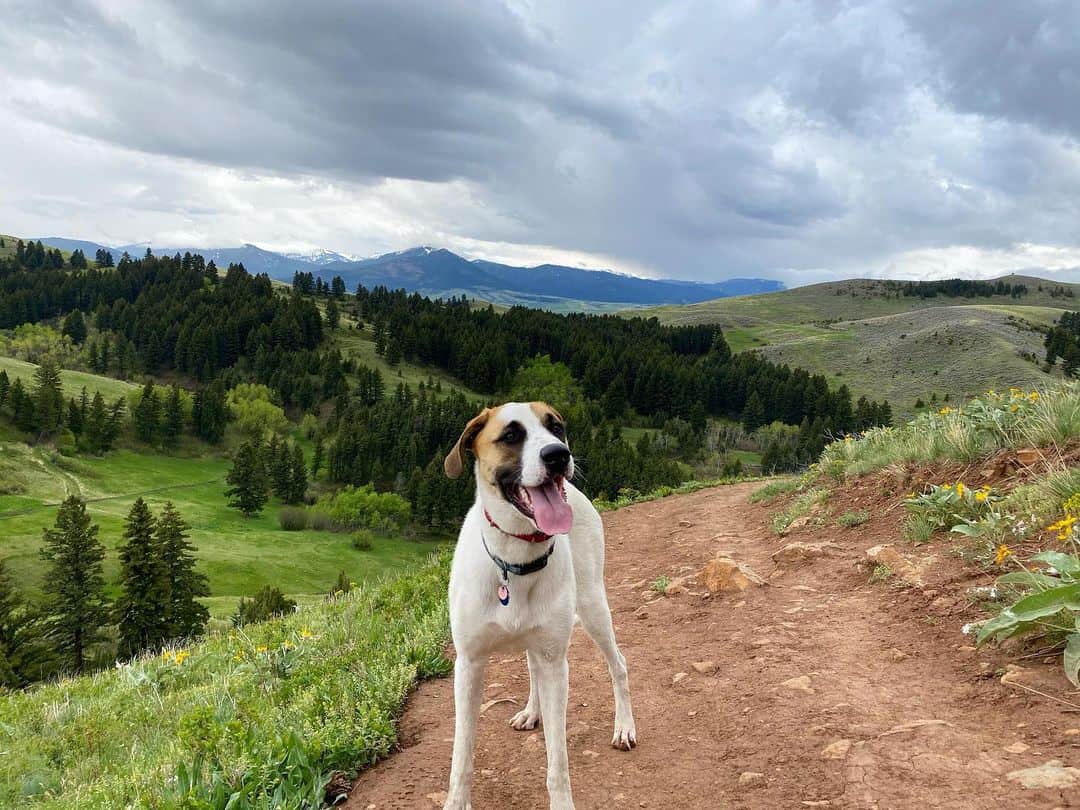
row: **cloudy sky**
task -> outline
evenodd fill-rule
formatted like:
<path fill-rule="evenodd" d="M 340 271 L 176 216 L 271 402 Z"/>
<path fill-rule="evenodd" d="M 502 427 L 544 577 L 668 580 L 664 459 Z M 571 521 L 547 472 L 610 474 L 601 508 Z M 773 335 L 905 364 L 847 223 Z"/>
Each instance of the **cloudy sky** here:
<path fill-rule="evenodd" d="M 419 244 L 443 245 L 466 255 L 524 263 L 549 261 L 697 280 L 763 275 L 796 284 L 844 276 L 990 276 L 1019 267 L 1066 271 L 1080 266 L 1080 3 L 1037 0 L 886 2 L 710 2 L 413 0 L 96 0 L 0 0 L 0 231 L 25 235 L 63 235 L 116 244 L 146 240 L 161 245 L 224 246 L 247 241 L 283 251 L 328 248 L 364 256 Z"/>

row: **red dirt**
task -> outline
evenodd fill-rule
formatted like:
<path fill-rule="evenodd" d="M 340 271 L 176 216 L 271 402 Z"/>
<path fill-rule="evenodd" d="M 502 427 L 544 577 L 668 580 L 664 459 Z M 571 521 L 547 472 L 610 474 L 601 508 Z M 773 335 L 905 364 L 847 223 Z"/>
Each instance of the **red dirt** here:
<path fill-rule="evenodd" d="M 999 678 L 1011 659 L 1002 650 L 973 650 L 960 626 L 979 615 L 967 588 L 988 583 L 988 576 L 971 572 L 941 542 L 913 551 L 896 540 L 900 509 L 885 515 L 873 484 L 844 497 L 863 500 L 876 517 L 856 529 L 811 525 L 780 539 L 767 526 L 777 506 L 749 505 L 746 497 L 760 485 L 722 487 L 606 513 L 608 588 L 617 634 L 629 667 L 640 746 L 630 753 L 610 749 L 612 697 L 606 668 L 592 644 L 578 628 L 572 644 L 568 736 L 574 799 L 579 810 L 615 807 L 670 808 L 948 808 L 952 809 L 1080 807 L 1080 785 L 1071 789 L 1026 789 L 1005 777 L 1010 772 L 1060 759 L 1066 766 L 1080 766 L 1080 713 Z M 400 725 L 401 750 L 357 779 L 346 808 L 440 808 L 447 786 L 453 731 L 452 680 L 424 682 L 412 697 Z M 507 725 L 528 694 L 524 656 L 493 659 L 487 673 L 488 704 L 479 726 L 473 808 L 547 808 L 543 732 L 516 732 Z M 739 594 L 710 595 L 691 579 L 688 592 L 660 599 L 642 583 L 694 573 L 720 552 L 747 563 L 770 583 Z M 888 541 L 925 566 L 925 587 L 900 587 L 893 582 L 870 584 L 863 560 L 867 547 Z M 1080 706 L 1080 698 L 1060 673 L 1059 655 L 1019 662 L 1026 668 L 1013 679 Z M 770 554 L 794 540 L 836 542 L 838 551 L 777 571 Z M 697 672 L 693 663 L 715 662 L 715 671 Z"/>

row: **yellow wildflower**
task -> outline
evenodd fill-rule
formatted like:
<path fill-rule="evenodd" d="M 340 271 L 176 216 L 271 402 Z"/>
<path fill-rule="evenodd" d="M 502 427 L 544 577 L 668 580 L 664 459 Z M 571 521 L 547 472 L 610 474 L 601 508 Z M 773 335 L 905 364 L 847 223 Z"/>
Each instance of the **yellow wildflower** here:
<path fill-rule="evenodd" d="M 1077 522 L 1077 518 L 1071 515 L 1047 527 L 1047 531 L 1057 531 L 1059 540 L 1064 541 L 1068 539 L 1072 532 L 1074 524 Z"/>
<path fill-rule="evenodd" d="M 953 412 L 953 408 L 947 406 L 940 409 L 939 414 L 947 416 Z"/>
<path fill-rule="evenodd" d="M 998 566 L 1002 565 L 1007 558 L 1013 554 L 1013 553 L 1006 545 L 1002 544 L 997 547 L 995 558 L 995 561 Z"/>
<path fill-rule="evenodd" d="M 966 490 L 966 488 L 963 482 L 957 482 L 956 487 L 957 496 L 964 497 Z"/>
<path fill-rule="evenodd" d="M 236 662 L 242 662 L 244 658 L 243 650 L 235 652 L 232 659 Z"/>
<path fill-rule="evenodd" d="M 1032 391 L 1028 396 L 1029 400 L 1032 402 L 1038 401 L 1040 394 L 1036 391 Z"/>
<path fill-rule="evenodd" d="M 1011 413 L 1016 413 L 1019 409 L 1019 405 L 1015 403 L 1013 403 L 1010 408 Z"/>
<path fill-rule="evenodd" d="M 989 490 L 983 488 L 976 492 L 975 497 L 976 501 L 980 503 L 985 502 L 989 494 Z"/>
<path fill-rule="evenodd" d="M 256 647 L 256 653 L 264 653 L 268 651 L 268 647 L 264 645 L 260 645 Z"/>
<path fill-rule="evenodd" d="M 184 661 L 189 657 L 190 657 L 190 653 L 186 650 L 178 650 L 174 656 L 174 660 L 177 665 L 183 664 Z"/>
<path fill-rule="evenodd" d="M 287 640 L 282 643 L 282 648 L 287 651 L 294 649 L 295 645 Z"/>
<path fill-rule="evenodd" d="M 313 637 L 313 634 L 311 630 L 305 627 L 306 628 L 301 629 L 300 634 L 301 638 L 309 639 Z"/>

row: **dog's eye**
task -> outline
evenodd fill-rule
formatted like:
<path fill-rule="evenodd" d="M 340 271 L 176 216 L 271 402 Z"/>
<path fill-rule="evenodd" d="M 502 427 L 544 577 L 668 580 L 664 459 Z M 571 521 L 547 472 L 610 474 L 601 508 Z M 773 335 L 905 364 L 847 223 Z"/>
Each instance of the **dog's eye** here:
<path fill-rule="evenodd" d="M 550 432 L 559 439 L 565 439 L 565 427 L 560 422 L 552 422 L 549 428 Z"/>
<path fill-rule="evenodd" d="M 522 430 L 514 424 L 506 428 L 499 438 L 500 443 L 501 442 L 512 444 L 520 442 L 524 439 L 524 434 Z"/>

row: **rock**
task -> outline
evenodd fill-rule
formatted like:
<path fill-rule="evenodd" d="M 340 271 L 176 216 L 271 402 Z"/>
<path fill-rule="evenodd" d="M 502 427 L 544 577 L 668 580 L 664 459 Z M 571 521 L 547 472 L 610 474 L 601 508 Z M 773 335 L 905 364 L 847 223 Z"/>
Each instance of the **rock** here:
<path fill-rule="evenodd" d="M 1024 448 L 1016 451 L 1016 458 L 1023 465 L 1028 466 L 1039 462 L 1043 457 L 1041 451 L 1035 448 Z"/>
<path fill-rule="evenodd" d="M 757 787 L 765 784 L 765 777 L 764 773 L 747 771 L 740 774 L 738 781 L 739 787 Z"/>
<path fill-rule="evenodd" d="M 1009 753 L 1016 754 L 1021 754 L 1029 750 L 1030 746 L 1020 741 L 1018 741 L 1008 746 L 1004 746 L 1004 750 Z"/>
<path fill-rule="evenodd" d="M 691 665 L 694 670 L 700 674 L 713 674 L 718 668 L 714 661 L 708 660 L 710 661 L 705 661 L 695 662 Z"/>
<path fill-rule="evenodd" d="M 1006 774 L 1006 779 L 1018 783 L 1026 789 L 1064 789 L 1074 786 L 1080 779 L 1080 769 L 1064 766 L 1060 760 L 1051 760 L 1039 766 L 1012 771 Z"/>
<path fill-rule="evenodd" d="M 812 543 L 797 541 L 788 544 L 773 554 L 772 558 L 777 564 L 794 565 L 819 557 L 839 551 L 840 547 L 831 541 Z"/>
<path fill-rule="evenodd" d="M 677 685 L 688 677 L 688 674 L 685 672 L 678 672 L 673 676 L 672 681 L 672 685 Z"/>
<path fill-rule="evenodd" d="M 1064 730 L 1063 734 L 1066 736 L 1080 736 L 1080 728 L 1071 728 Z"/>
<path fill-rule="evenodd" d="M 850 751 L 852 744 L 851 739 L 841 739 L 832 743 L 822 750 L 821 756 L 826 759 L 844 759 Z"/>
<path fill-rule="evenodd" d="M 635 610 L 634 613 L 635 618 L 642 619 L 648 618 L 649 614 L 646 606 L 642 605 Z"/>
<path fill-rule="evenodd" d="M 594 751 L 586 749 L 587 750 L 583 750 L 582 755 L 587 758 L 591 759 L 595 759 L 599 758 L 600 754 Z"/>
<path fill-rule="evenodd" d="M 886 566 L 897 576 L 910 585 L 922 586 L 922 579 L 917 568 L 912 563 L 889 544 L 883 544 L 872 547 L 866 551 L 866 559 L 872 564 Z"/>
<path fill-rule="evenodd" d="M 683 519 L 679 521 L 678 525 L 683 528 L 689 528 L 695 526 L 691 521 Z"/>
<path fill-rule="evenodd" d="M 888 659 L 894 662 L 900 662 L 908 658 L 908 654 L 894 647 L 887 651 L 887 655 Z"/>
<path fill-rule="evenodd" d="M 539 733 L 529 734 L 522 744 L 522 748 L 527 752 L 538 751 L 544 751 L 544 744 Z"/>
<path fill-rule="evenodd" d="M 812 688 L 810 675 L 803 675 L 792 678 L 781 683 L 780 687 L 804 692 L 808 694 L 814 694 L 814 689 Z"/>
<path fill-rule="evenodd" d="M 742 592 L 754 585 L 763 585 L 765 581 L 748 566 L 726 557 L 720 557 L 709 561 L 703 570 L 702 577 L 707 588 L 711 594 L 730 592 Z"/>
<path fill-rule="evenodd" d="M 688 589 L 679 582 L 672 582 L 667 585 L 664 592 L 666 596 L 671 597 L 688 593 Z"/>

